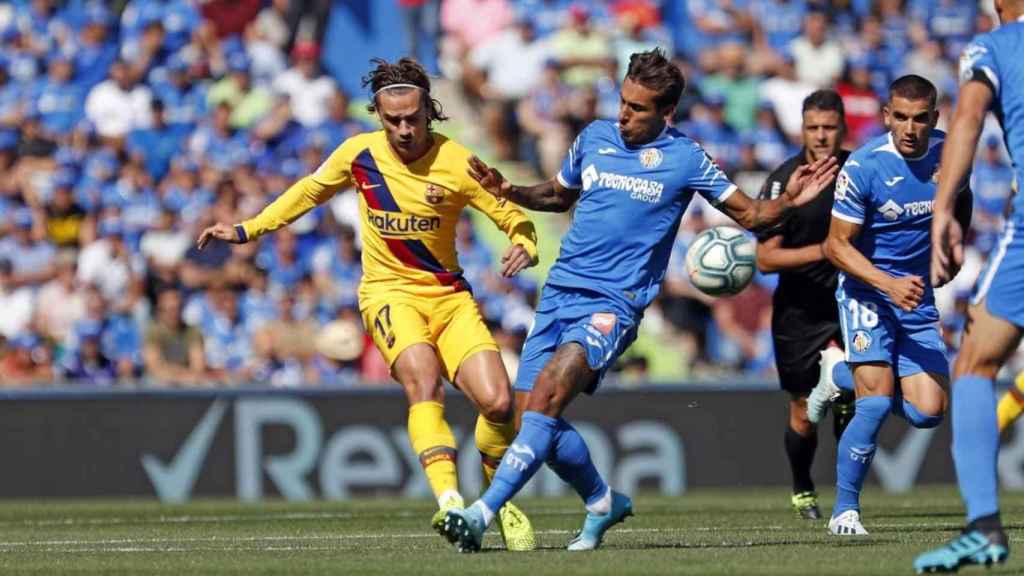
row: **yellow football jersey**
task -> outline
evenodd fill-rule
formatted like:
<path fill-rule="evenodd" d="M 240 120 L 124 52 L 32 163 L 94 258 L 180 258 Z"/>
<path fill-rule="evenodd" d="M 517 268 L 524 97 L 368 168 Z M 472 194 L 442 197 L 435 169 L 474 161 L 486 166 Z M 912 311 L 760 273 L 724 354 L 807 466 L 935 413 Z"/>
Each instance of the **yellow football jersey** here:
<path fill-rule="evenodd" d="M 459 214 L 467 204 L 485 213 L 515 243 L 521 244 L 536 262 L 537 258 L 536 233 L 533 224 L 515 204 L 493 197 L 467 174 L 469 150 L 441 134 L 433 133 L 434 143 L 428 152 L 410 164 L 403 163 L 390 148 L 383 130 L 351 137 L 341 144 L 314 173 L 298 181 L 255 217 L 242 223 L 241 227 L 249 240 L 283 227 L 317 205 L 327 201 L 338 191 L 354 185 L 358 191 L 362 225 L 362 259 L 363 275 L 360 287 L 360 299 L 369 293 L 379 294 L 383 290 L 397 290 L 421 296 L 445 295 L 469 288 L 458 262 L 455 250 L 455 230 Z"/>

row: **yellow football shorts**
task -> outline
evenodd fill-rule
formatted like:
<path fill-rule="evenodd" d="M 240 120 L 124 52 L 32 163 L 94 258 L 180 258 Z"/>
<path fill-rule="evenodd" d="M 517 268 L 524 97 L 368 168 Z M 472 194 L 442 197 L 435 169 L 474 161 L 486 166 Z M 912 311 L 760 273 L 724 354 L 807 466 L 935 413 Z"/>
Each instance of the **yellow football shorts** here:
<path fill-rule="evenodd" d="M 498 351 L 498 347 L 487 327 L 470 292 L 462 291 L 440 297 L 418 297 L 392 292 L 364 297 L 361 302 L 361 312 L 365 328 L 372 336 L 390 368 L 405 349 L 416 343 L 428 343 L 437 350 L 445 376 L 453 383 L 460 364 L 473 353 L 483 350 Z"/>

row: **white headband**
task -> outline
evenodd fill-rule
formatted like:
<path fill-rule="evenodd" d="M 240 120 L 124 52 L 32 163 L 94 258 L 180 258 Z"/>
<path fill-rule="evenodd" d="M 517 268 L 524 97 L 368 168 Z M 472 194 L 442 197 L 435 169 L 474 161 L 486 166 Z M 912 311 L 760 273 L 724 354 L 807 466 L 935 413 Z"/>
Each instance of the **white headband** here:
<path fill-rule="evenodd" d="M 381 91 L 388 90 L 396 88 L 405 88 L 422 89 L 422 87 L 413 84 L 405 83 L 397 83 L 384 86 L 379 89 L 372 95 L 374 99 Z"/>

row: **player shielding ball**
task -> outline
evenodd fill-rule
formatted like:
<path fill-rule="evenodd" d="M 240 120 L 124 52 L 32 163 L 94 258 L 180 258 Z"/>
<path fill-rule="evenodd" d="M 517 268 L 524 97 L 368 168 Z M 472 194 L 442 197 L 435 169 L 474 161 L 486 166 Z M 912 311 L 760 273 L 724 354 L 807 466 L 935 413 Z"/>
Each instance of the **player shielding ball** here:
<path fill-rule="evenodd" d="M 940 424 L 946 411 L 949 364 L 946 348 L 938 329 L 939 316 L 929 275 L 931 253 L 930 228 L 937 175 L 945 135 L 934 128 L 938 120 L 936 88 L 927 80 L 912 74 L 894 80 L 883 113 L 889 132 L 870 141 L 850 155 L 838 177 L 826 254 L 841 273 L 836 294 L 844 341 L 846 363 L 852 371 L 857 401 L 854 415 L 838 444 L 836 503 L 827 529 L 835 535 L 867 535 L 860 519 L 860 491 L 874 455 L 878 432 L 890 411 L 906 419 L 915 428 L 931 428 Z M 969 192 L 961 192 L 962 202 L 969 206 Z M 971 218 L 964 213 L 965 227 Z"/>
<path fill-rule="evenodd" d="M 773 296 L 772 317 L 772 336 L 780 385 L 789 395 L 789 416 L 784 437 L 784 445 L 792 473 L 791 505 L 800 518 L 820 519 L 818 499 L 811 473 L 817 442 L 817 424 L 822 414 L 809 415 L 809 395 L 818 383 L 821 369 L 830 369 L 829 362 L 820 362 L 823 355 L 843 355 L 838 348 L 829 349 L 830 343 L 841 341 L 838 313 L 834 296 L 837 285 L 837 269 L 825 258 L 824 249 L 835 185 L 833 181 L 814 201 L 792 211 L 778 224 L 758 234 L 757 264 L 762 273 L 779 272 L 779 282 Z M 802 103 L 802 150 L 770 174 L 760 194 L 761 199 L 772 199 L 781 194 L 791 174 L 799 167 L 829 156 L 836 157 L 839 165 L 846 161 L 850 153 L 840 148 L 846 132 L 845 113 L 841 96 L 832 90 L 819 90 L 808 96 Z M 852 412 L 852 397 L 834 408 L 834 435 L 839 439 Z M 820 412 L 827 404 L 823 402 L 818 407 Z"/>
<path fill-rule="evenodd" d="M 597 472 L 582 437 L 561 413 L 579 393 L 593 394 L 606 371 L 634 339 L 644 310 L 659 292 L 681 217 L 694 193 L 701 194 L 749 230 L 772 225 L 791 208 L 811 202 L 829 183 L 838 169 L 834 159 L 826 158 L 796 170 L 777 200 L 752 200 L 736 188 L 696 142 L 668 126 L 685 84 L 680 70 L 657 49 L 632 55 L 621 91 L 618 123 L 599 119 L 578 134 L 557 177 L 531 187 L 514 186 L 478 159 L 471 163 L 473 176 L 491 193 L 534 210 L 565 212 L 575 205 L 574 221 L 562 241 L 560 255 L 549 273 L 532 329 L 523 349 L 515 390 L 528 393 L 520 432 L 509 448 L 489 489 L 472 507 L 448 511 L 444 533 L 462 551 L 479 551 L 484 532 L 495 514 L 545 463 L 576 490 L 588 510 L 581 533 L 569 542 L 568 550 L 592 550 L 599 546 L 606 530 L 633 513 L 630 497 L 611 490 Z"/>
<path fill-rule="evenodd" d="M 917 572 L 955 572 L 961 565 L 1003 563 L 1009 556 L 1008 540 L 1000 519 L 997 484 L 998 429 L 993 381 L 1004 362 L 1020 344 L 1024 320 L 1024 198 L 1018 192 L 995 252 L 991 255 L 975 286 L 964 336 L 953 369 L 953 453 L 960 491 L 966 507 L 966 528 L 947 545 L 918 556 L 913 565 Z M 950 280 L 963 262 L 963 241 L 967 230 L 952 216 L 958 185 L 970 171 L 986 113 L 992 110 L 1002 126 L 1018 184 L 1024 182 L 1024 18 L 1024 0 L 994 0 L 1002 27 L 976 37 L 963 51 L 960 64 L 961 87 L 942 160 L 943 167 L 934 204 L 932 277 L 937 286 Z"/>
<path fill-rule="evenodd" d="M 446 120 L 438 102 L 430 97 L 430 80 L 420 64 L 406 57 L 395 64 L 375 59 L 376 67 L 362 82 L 372 90 L 371 112 L 377 113 L 384 130 L 354 136 L 344 141 L 314 173 L 298 181 L 254 218 L 236 225 L 218 224 L 205 230 L 199 238 L 200 249 L 213 238 L 236 243 L 248 242 L 288 224 L 353 184 L 358 188 L 363 247 L 359 305 L 364 324 L 405 392 L 410 405 L 407 431 L 440 506 L 432 525 L 440 530 L 445 510 L 464 505 L 457 488 L 455 439 L 444 417 L 444 377 L 464 392 L 479 412 L 474 436 L 482 458 L 485 484 L 490 480 L 515 433 L 510 384 L 496 344 L 484 322 L 460 268 L 455 251 L 455 230 L 459 215 L 467 204 L 485 213 L 509 238 L 512 244 L 502 258 L 502 274 L 508 278 L 537 262 L 535 227 L 518 208 L 489 194 L 466 174 L 469 150 L 432 130 L 432 122 Z M 509 550 L 534 549 L 533 529 L 523 513 L 511 505 L 502 509 L 500 527 Z"/>

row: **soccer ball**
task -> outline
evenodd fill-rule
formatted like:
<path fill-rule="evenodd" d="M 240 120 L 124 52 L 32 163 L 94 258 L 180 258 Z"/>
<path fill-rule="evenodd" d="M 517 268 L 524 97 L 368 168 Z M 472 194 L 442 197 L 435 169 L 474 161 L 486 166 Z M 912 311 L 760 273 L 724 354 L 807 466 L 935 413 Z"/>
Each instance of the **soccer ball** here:
<path fill-rule="evenodd" d="M 732 295 L 741 292 L 750 282 L 754 274 L 755 260 L 755 245 L 740 229 L 728 226 L 718 226 L 705 230 L 697 235 L 686 254 L 686 270 L 691 283 L 702 292 L 711 296 Z"/>

